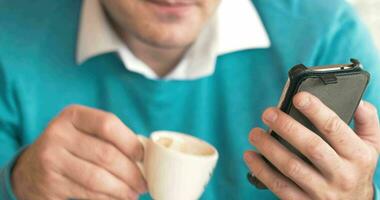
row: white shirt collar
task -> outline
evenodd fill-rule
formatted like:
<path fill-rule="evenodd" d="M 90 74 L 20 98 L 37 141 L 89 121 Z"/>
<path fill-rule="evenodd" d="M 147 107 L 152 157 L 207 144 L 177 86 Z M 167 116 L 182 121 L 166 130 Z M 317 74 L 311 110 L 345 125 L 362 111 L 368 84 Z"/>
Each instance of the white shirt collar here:
<path fill-rule="evenodd" d="M 216 14 L 203 29 L 198 38 L 186 54 L 182 60 L 164 79 L 173 79 L 182 80 L 199 78 L 210 75 L 215 71 L 216 60 L 219 55 L 247 49 L 266 48 L 270 47 L 270 41 L 262 22 L 254 6 L 250 0 L 222 0 L 220 5 Z M 117 52 L 125 66 L 129 70 L 143 75 L 148 78 L 153 79 L 159 78 L 150 67 L 137 58 L 133 54 L 117 35 L 108 22 L 100 4 L 99 0 L 84 0 L 81 16 L 78 39 L 77 50 L 77 63 L 80 64 L 95 56 L 111 52 Z"/>

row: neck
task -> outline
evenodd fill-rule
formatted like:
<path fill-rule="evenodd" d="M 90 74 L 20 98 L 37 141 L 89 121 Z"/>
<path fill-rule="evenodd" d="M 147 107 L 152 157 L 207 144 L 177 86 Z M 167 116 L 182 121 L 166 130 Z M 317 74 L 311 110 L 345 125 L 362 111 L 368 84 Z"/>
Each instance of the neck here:
<path fill-rule="evenodd" d="M 171 72 L 181 60 L 189 47 L 167 48 L 154 46 L 149 44 L 130 34 L 125 31 L 119 26 L 108 16 L 108 18 L 119 36 L 122 40 L 129 48 L 135 56 L 141 60 L 155 72 L 159 77 L 163 77 Z"/>
<path fill-rule="evenodd" d="M 118 32 L 119 34 L 124 42 L 125 42 L 135 56 L 141 60 L 151 68 L 158 76 L 162 77 L 170 73 L 181 60 L 186 52 L 187 47 L 175 48 L 163 48 L 157 47 L 150 45 L 127 33 Z"/>
<path fill-rule="evenodd" d="M 141 60 L 147 65 L 160 77 L 162 77 L 170 73 L 181 60 L 186 52 L 189 46 L 174 48 L 167 48 L 154 46 L 147 43 L 132 35 L 127 33 L 127 31 L 123 30 L 112 18 L 109 14 L 105 8 L 106 17 L 107 17 L 110 23 L 116 31 L 122 40 L 129 48 L 135 56 Z"/>

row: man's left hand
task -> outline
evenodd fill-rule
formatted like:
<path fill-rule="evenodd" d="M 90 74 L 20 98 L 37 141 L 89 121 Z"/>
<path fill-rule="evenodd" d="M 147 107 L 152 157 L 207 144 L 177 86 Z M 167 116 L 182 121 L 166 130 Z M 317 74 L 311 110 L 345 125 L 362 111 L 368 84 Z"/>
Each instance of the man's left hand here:
<path fill-rule="evenodd" d="M 246 162 L 252 173 L 256 177 L 281 199 L 355 199 L 368 200 L 373 199 L 374 192 L 373 183 L 373 176 L 375 171 L 380 150 L 380 128 L 378 115 L 375 107 L 367 102 L 361 102 L 354 116 L 355 124 L 355 130 L 353 130 L 332 111 L 317 98 L 307 92 L 301 92 L 294 97 L 293 102 L 296 108 L 308 118 L 320 132 L 320 136 L 305 127 L 285 113 L 276 108 L 269 108 L 263 114 L 263 122 L 310 160 L 313 166 L 304 161 L 291 152 L 263 130 L 258 128 L 253 129 L 249 137 L 250 141 L 260 153 L 252 151 L 247 151 L 244 156 Z M 275 169 L 266 163 L 260 154 L 272 163 Z"/>

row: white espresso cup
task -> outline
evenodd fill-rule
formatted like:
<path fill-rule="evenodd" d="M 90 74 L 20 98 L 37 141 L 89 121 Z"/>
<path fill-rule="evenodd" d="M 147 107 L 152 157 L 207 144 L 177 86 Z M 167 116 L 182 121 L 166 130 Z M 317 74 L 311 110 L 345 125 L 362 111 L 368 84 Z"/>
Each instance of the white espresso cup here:
<path fill-rule="evenodd" d="M 195 200 L 200 198 L 209 180 L 217 162 L 218 156 L 217 150 L 211 145 L 199 139 L 192 136 L 180 133 L 168 131 L 157 131 L 152 133 L 149 139 L 140 135 L 138 136 L 144 147 L 144 158 L 142 163 L 137 163 L 147 182 L 149 192 L 152 198 L 156 200 Z"/>

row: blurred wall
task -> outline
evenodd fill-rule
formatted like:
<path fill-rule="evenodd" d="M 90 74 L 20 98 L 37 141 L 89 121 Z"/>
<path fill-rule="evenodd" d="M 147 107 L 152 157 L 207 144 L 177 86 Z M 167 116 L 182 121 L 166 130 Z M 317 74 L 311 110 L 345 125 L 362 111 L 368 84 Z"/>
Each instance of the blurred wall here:
<path fill-rule="evenodd" d="M 369 27 L 375 39 L 378 48 L 380 49 L 380 0 L 348 0 L 358 11 L 359 15 L 361 16 L 363 20 Z"/>

